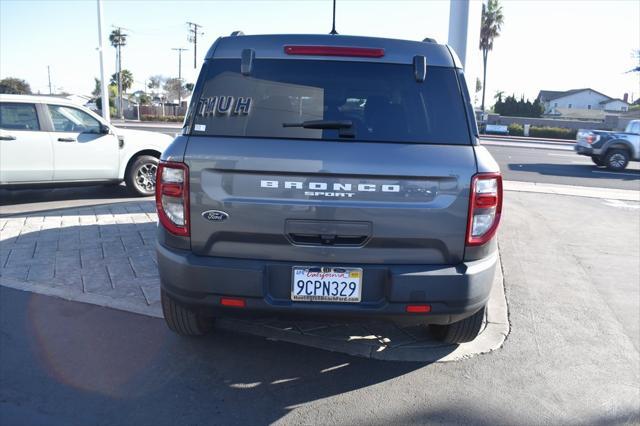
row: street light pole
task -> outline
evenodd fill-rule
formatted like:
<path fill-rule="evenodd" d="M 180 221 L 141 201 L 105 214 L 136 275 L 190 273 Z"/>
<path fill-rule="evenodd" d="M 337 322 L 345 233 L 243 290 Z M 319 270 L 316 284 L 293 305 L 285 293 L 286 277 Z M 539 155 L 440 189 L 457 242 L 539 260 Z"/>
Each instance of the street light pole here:
<path fill-rule="evenodd" d="M 51 74 L 50 76 L 50 67 L 48 64 L 47 68 L 48 74 L 48 78 L 49 94 L 52 95 Z"/>
<path fill-rule="evenodd" d="M 101 78 L 102 114 L 103 118 L 108 122 L 110 122 L 110 109 L 108 91 L 105 76 L 103 54 L 103 47 L 104 35 L 102 29 L 102 0 L 97 0 L 98 27 L 99 45 L 100 71 Z"/>

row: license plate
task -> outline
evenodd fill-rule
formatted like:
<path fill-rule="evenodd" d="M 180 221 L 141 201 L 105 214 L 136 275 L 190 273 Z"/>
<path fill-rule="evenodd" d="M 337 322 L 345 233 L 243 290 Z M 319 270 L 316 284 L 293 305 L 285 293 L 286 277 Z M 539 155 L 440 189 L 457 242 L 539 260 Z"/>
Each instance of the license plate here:
<path fill-rule="evenodd" d="M 357 303 L 361 301 L 362 283 L 363 272 L 361 268 L 315 267 L 293 267 L 292 276 L 292 280 L 291 301 Z"/>

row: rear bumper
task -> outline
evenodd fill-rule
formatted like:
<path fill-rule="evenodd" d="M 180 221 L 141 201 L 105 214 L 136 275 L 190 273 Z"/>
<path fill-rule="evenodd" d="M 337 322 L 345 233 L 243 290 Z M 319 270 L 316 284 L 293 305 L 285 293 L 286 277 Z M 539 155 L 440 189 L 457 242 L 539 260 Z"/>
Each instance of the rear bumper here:
<path fill-rule="evenodd" d="M 574 150 L 575 150 L 577 154 L 581 155 L 590 156 L 598 155 L 602 154 L 600 149 L 596 149 L 589 145 L 583 145 L 579 143 L 578 142 L 575 146 L 574 144 Z"/>
<path fill-rule="evenodd" d="M 291 281 L 291 268 L 301 262 L 287 262 L 264 260 L 253 260 L 198 256 L 189 251 L 169 248 L 157 242 L 157 257 L 162 289 L 177 301 L 201 312 L 215 316 L 237 316 L 248 317 L 271 316 L 296 316 L 306 318 L 329 317 L 333 319 L 344 317 L 359 319 L 381 319 L 404 323 L 420 323 L 447 324 L 458 321 L 475 313 L 487 303 L 493 281 L 497 258 L 497 251 L 483 259 L 451 266 L 435 265 L 390 265 L 318 264 L 313 266 L 339 266 L 363 268 L 362 302 L 355 304 L 294 302 L 290 301 Z M 223 296 L 245 298 L 246 308 L 221 307 L 220 300 Z M 426 314 L 413 314 L 404 312 L 408 303 L 431 305 L 431 312 Z"/>

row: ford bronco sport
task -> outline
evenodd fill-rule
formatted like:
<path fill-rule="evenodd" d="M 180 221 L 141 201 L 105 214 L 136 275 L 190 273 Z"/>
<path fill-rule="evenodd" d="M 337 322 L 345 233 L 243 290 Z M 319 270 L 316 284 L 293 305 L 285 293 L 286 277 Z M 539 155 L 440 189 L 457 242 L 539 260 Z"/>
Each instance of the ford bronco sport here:
<path fill-rule="evenodd" d="M 218 39 L 208 51 L 196 85 L 183 130 L 162 156 L 157 175 L 156 199 L 160 226 L 157 249 L 163 311 L 168 327 L 182 335 L 201 335 L 209 330 L 215 317 L 235 315 L 372 318 L 429 324 L 436 337 L 453 344 L 473 340 L 480 332 L 497 262 L 496 232 L 502 207 L 502 182 L 497 163 L 478 142 L 478 133 L 460 62 L 449 47 L 428 39 L 423 42 L 334 35 L 235 35 Z"/>

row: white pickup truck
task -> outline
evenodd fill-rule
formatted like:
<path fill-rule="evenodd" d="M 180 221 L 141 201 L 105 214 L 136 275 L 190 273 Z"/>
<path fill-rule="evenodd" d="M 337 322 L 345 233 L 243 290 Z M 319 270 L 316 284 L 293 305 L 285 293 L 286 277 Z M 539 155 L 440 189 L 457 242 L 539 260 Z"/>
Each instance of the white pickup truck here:
<path fill-rule="evenodd" d="M 0 187 L 9 189 L 42 186 L 72 186 L 84 184 L 116 184 L 125 181 L 130 191 L 139 196 L 153 195 L 155 190 L 155 175 L 159 157 L 172 140 L 170 136 L 159 133 L 117 128 L 93 112 L 62 98 L 47 96 L 4 95 L 0 96 Z"/>
<path fill-rule="evenodd" d="M 640 161 L 640 120 L 632 120 L 627 125 L 624 132 L 615 132 L 599 130 L 586 130 L 580 129 L 577 134 L 577 141 L 574 147 L 575 151 L 580 155 L 589 156 L 597 166 L 603 166 L 616 171 L 624 170 L 627 166 L 629 161 Z"/>

